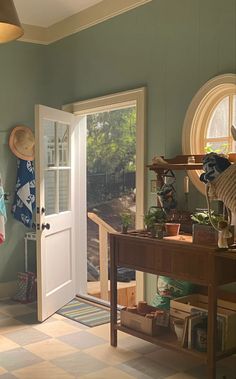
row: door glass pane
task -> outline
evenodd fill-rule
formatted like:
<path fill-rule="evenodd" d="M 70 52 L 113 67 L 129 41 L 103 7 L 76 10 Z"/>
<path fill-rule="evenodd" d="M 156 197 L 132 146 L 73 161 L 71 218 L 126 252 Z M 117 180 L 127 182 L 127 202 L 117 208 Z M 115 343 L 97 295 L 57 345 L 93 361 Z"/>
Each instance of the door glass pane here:
<path fill-rule="evenodd" d="M 53 170 L 54 171 L 45 171 L 44 185 L 45 189 L 45 206 L 46 210 L 44 214 L 49 215 L 57 213 L 57 205 L 56 186 L 56 176 L 57 172 Z"/>
<path fill-rule="evenodd" d="M 207 138 L 212 138 L 227 137 L 228 135 L 229 115 L 229 97 L 225 97 L 217 106 L 215 109 L 211 118 L 207 132 Z"/>
<path fill-rule="evenodd" d="M 55 138 L 55 123 L 52 121 L 48 120 L 44 120 L 43 122 L 44 136 L 44 164 L 45 168 L 50 167 L 52 167 L 56 165 L 56 157 Z"/>
<path fill-rule="evenodd" d="M 59 170 L 59 212 L 61 212 L 68 211 L 70 208 L 70 195 L 69 197 L 70 191 L 70 170 Z"/>
<path fill-rule="evenodd" d="M 66 167 L 70 166 L 69 147 L 69 129 L 68 125 L 60 123 L 57 123 L 57 133 L 58 153 L 58 165 L 64 167 L 62 166 Z"/>

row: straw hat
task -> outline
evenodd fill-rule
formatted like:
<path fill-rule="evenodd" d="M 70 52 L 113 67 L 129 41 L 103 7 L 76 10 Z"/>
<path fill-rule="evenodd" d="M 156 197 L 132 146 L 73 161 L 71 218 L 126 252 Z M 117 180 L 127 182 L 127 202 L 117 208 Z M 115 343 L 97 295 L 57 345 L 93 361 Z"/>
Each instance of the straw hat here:
<path fill-rule="evenodd" d="M 24 160 L 28 160 L 30 161 L 34 160 L 34 148 L 35 142 L 33 133 L 30 128 L 23 126 L 16 126 L 12 131 L 10 135 L 9 144 L 9 146 L 14 155 L 19 158 Z"/>

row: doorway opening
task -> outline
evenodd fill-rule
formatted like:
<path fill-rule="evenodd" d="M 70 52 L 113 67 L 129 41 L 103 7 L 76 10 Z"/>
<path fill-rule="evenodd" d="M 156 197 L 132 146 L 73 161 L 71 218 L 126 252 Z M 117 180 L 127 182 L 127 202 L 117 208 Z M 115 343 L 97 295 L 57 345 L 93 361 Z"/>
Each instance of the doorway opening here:
<path fill-rule="evenodd" d="M 109 277 L 108 273 L 109 259 L 109 248 L 108 234 L 116 229 L 105 220 L 99 217 L 99 212 L 95 212 L 105 192 L 107 197 L 105 203 L 114 201 L 112 192 L 116 192 L 117 200 L 124 195 L 123 208 L 116 209 L 116 227 L 117 227 L 120 210 L 127 209 L 135 215 L 134 222 L 136 230 L 143 228 L 144 202 L 145 142 L 146 110 L 146 87 L 133 90 L 122 92 L 66 105 L 62 110 L 73 113 L 76 117 L 75 142 L 74 156 L 75 160 L 75 186 L 76 190 L 75 205 L 75 214 L 77 215 L 75 239 L 76 251 L 76 295 L 91 300 L 95 300 L 95 294 L 88 295 L 88 281 L 92 282 L 90 275 L 92 268 L 88 276 L 87 223 L 91 222 L 99 224 L 98 231 L 100 231 L 101 238 L 95 235 L 91 239 L 97 246 L 99 241 L 99 250 L 107 253 L 102 255 L 102 264 L 105 269 L 101 270 L 100 257 L 99 262 L 96 253 L 94 260 L 88 259 L 95 266 L 94 275 L 98 283 L 103 286 L 100 290 L 100 294 L 105 299 L 105 304 L 109 303 Z M 126 173 L 121 167 L 113 172 L 99 172 L 98 168 L 108 153 L 105 148 L 109 151 L 116 148 L 112 143 L 109 128 L 116 130 L 121 130 L 124 134 L 119 137 L 130 139 L 130 135 L 124 133 L 125 127 L 122 129 L 119 124 L 127 125 L 127 129 L 132 130 L 135 135 L 134 139 L 136 143 L 135 150 L 135 162 L 131 159 Z M 136 302 L 144 298 L 144 274 L 136 271 Z M 87 150 L 91 156 L 91 162 L 96 163 L 94 172 L 90 172 L 87 168 Z M 95 141 L 100 147 L 100 160 L 93 159 Z M 109 129 L 104 133 L 109 143 L 101 145 L 100 140 L 101 136 L 100 131 L 105 128 Z M 90 143 L 91 147 L 87 149 L 88 129 L 92 129 L 95 135 Z M 94 182 L 102 187 L 95 196 Z M 135 180 L 130 178 L 134 174 L 130 173 L 132 167 L 136 169 Z M 118 142 L 119 148 L 118 153 L 122 152 L 122 144 Z M 87 196 L 89 200 L 89 212 L 87 212 Z M 97 199 L 98 203 L 93 203 L 94 195 Z M 97 302 L 104 303 L 101 299 L 96 299 Z M 86 192 L 91 186 L 89 196 Z M 117 167 L 112 160 L 113 167 Z M 131 152 L 126 152 L 123 157 Z M 110 215 L 115 211 L 110 211 Z M 117 153 L 118 158 L 118 162 L 120 158 Z M 114 190 L 110 191 L 113 186 Z M 134 202 L 136 209 L 135 213 Z"/>
<path fill-rule="evenodd" d="M 130 219 L 130 228 L 135 229 L 136 203 L 136 106 L 130 106 L 120 109 L 106 110 L 96 113 L 86 115 L 87 133 L 87 212 L 88 216 L 87 223 L 87 294 L 109 302 L 110 295 L 110 286 L 109 269 L 110 263 L 108 242 L 109 240 L 108 232 L 121 231 L 121 215 L 125 213 L 129 215 Z M 126 306 L 130 306 L 134 305 L 136 298 L 135 294 L 136 288 L 135 271 L 126 268 L 118 267 L 118 304 Z"/>

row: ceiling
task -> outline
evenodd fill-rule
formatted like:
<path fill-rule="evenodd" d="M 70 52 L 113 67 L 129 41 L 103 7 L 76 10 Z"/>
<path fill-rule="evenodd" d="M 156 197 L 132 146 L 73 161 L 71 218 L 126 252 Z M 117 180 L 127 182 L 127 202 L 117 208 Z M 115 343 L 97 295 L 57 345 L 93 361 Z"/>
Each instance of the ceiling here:
<path fill-rule="evenodd" d="M 103 0 L 14 0 L 18 15 L 21 23 L 26 24 L 44 27 L 48 27 L 79 12 L 92 6 L 102 1 Z"/>

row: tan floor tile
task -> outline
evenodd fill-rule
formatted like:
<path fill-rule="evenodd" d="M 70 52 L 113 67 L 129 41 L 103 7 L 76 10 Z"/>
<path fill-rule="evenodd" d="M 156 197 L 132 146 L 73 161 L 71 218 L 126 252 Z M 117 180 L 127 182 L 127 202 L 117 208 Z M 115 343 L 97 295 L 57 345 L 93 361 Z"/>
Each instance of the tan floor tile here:
<path fill-rule="evenodd" d="M 1 320 L 0 323 L 0 328 L 1 334 L 2 334 L 6 333 L 11 332 L 22 329 L 27 327 L 27 325 L 22 323 L 19 321 L 12 318 L 8 318 L 4 320 Z"/>
<path fill-rule="evenodd" d="M 48 323 L 43 323 L 39 325 L 34 326 L 34 328 L 52 337 L 58 337 L 66 335 L 71 333 L 75 333 L 79 331 L 80 330 L 78 327 L 74 327 L 71 325 L 62 321 L 58 320 L 57 321 L 53 321 Z"/>
<path fill-rule="evenodd" d="M 49 360 L 55 359 L 65 355 L 74 353 L 78 351 L 78 350 L 58 340 L 54 339 L 50 339 L 43 341 L 25 346 L 23 347 L 26 349 L 36 355 L 42 358 L 42 359 Z"/>
<path fill-rule="evenodd" d="M 13 373 L 17 378 L 22 379 L 42 379 L 46 378 L 55 379 L 74 379 L 74 376 L 71 375 L 62 369 L 55 366 L 51 363 L 49 362 L 42 362 L 42 363 L 35 365 L 29 366 L 29 367 L 13 371 Z"/>
<path fill-rule="evenodd" d="M 66 317 L 59 315 L 61 314 L 54 313 L 56 314 L 53 314 L 52 318 L 55 319 L 60 320 L 64 320 L 65 318 Z"/>
<path fill-rule="evenodd" d="M 5 337 L 1 335 L 0 336 L 0 352 L 11 350 L 19 347 L 20 346 L 16 343 Z"/>
<path fill-rule="evenodd" d="M 102 338 L 108 341 L 110 341 L 110 325 L 109 323 L 103 325 L 88 329 L 87 331 L 92 334 Z M 118 331 L 118 339 L 127 338 L 129 334 Z"/>
<path fill-rule="evenodd" d="M 176 374 L 175 374 L 171 376 L 164 378 L 167 379 L 195 379 L 197 378 L 190 375 L 183 373 L 178 373 Z"/>
<path fill-rule="evenodd" d="M 83 379 L 125 379 L 134 379 L 134 377 L 118 369 L 111 367 L 109 367 L 98 371 L 94 373 L 88 374 L 80 378 Z"/>
<path fill-rule="evenodd" d="M 97 346 L 96 346 L 92 348 L 86 349 L 85 352 L 93 357 L 102 361 L 102 362 L 109 363 L 109 365 L 114 365 L 122 363 L 126 361 L 140 357 L 140 354 L 118 347 L 116 348 L 112 347 L 108 344 Z"/>
<path fill-rule="evenodd" d="M 1 312 L 9 316 L 16 317 L 16 316 L 20 316 L 25 314 L 32 313 L 32 309 L 31 309 L 27 306 L 23 304 L 17 304 L 15 305 L 11 305 L 5 306 L 1 308 Z"/>
<path fill-rule="evenodd" d="M 1 375 L 7 372 L 4 368 L 0 367 L 0 375 Z"/>
<path fill-rule="evenodd" d="M 160 365 L 164 362 L 165 362 L 165 366 L 169 367 L 176 371 L 187 371 L 191 369 L 200 365 L 201 365 L 202 361 L 194 356 L 189 356 L 186 360 L 186 355 L 183 353 L 166 349 L 162 348 L 157 350 L 146 355 L 146 357 L 151 359 L 155 362 L 160 364 Z"/>

